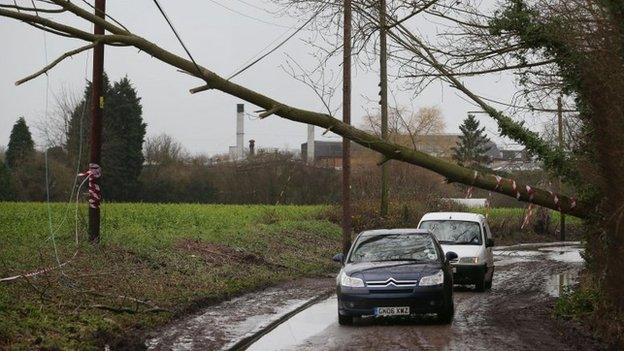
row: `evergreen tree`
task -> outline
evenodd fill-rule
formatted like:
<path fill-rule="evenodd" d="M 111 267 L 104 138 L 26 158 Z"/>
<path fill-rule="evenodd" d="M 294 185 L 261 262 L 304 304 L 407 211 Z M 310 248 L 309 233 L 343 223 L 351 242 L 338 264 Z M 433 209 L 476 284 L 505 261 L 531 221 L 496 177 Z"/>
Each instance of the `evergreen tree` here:
<path fill-rule="evenodd" d="M 103 197 L 108 200 L 123 201 L 134 200 L 140 189 L 139 178 L 144 160 L 142 151 L 142 147 L 147 127 L 142 118 L 142 107 L 136 91 L 126 76 L 111 86 L 109 79 L 105 74 L 104 81 L 104 102 L 102 140 L 102 156 L 101 165 L 103 173 L 102 182 Z M 81 168 L 87 169 L 89 154 L 89 139 L 91 123 L 90 105 L 92 86 L 88 82 L 83 100 L 75 109 L 72 115 L 66 146 L 70 161 L 76 162 L 80 155 Z M 79 155 L 81 139 L 82 134 L 82 151 Z"/>
<path fill-rule="evenodd" d="M 124 77 L 113 85 L 108 96 L 108 110 L 105 110 L 105 118 L 102 149 L 102 164 L 105 175 L 102 181 L 104 195 L 113 200 L 135 200 L 140 189 L 139 178 L 144 160 L 142 148 L 146 132 L 146 126 L 142 118 L 142 107 L 136 91 L 128 78 Z"/>
<path fill-rule="evenodd" d="M 24 118 L 20 117 L 14 125 L 10 135 L 10 137 L 6 153 L 6 164 L 10 169 L 18 166 L 31 158 L 35 152 L 33 139 L 28 127 Z"/>
<path fill-rule="evenodd" d="M 470 114 L 468 116 L 459 127 L 462 133 L 457 144 L 453 149 L 453 159 L 457 161 L 460 165 L 473 168 L 480 168 L 489 162 L 489 158 L 487 154 L 491 147 L 489 146 L 490 140 L 485 134 L 485 127 L 481 128 L 479 123 L 476 119 L 474 115 Z"/>

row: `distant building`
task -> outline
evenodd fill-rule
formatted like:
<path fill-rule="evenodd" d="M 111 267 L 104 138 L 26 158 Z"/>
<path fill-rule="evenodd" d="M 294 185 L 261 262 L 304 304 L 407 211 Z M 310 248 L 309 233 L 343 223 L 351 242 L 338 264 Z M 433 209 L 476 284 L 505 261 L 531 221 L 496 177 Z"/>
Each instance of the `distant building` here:
<path fill-rule="evenodd" d="M 314 140 L 314 162 L 317 166 L 328 167 L 338 169 L 342 169 L 342 141 L 324 141 Z M 301 159 L 307 160 L 308 141 L 301 145 Z"/>
<path fill-rule="evenodd" d="M 436 157 L 439 157 L 448 159 L 452 158 L 453 153 L 452 149 L 456 146 L 459 141 L 460 134 L 448 133 L 442 133 L 438 134 L 416 135 L 413 139 L 408 135 L 402 136 L 403 139 L 408 139 L 407 143 L 403 140 L 401 144 L 412 147 L 416 146 L 415 149 Z"/>
<path fill-rule="evenodd" d="M 499 157 L 494 158 L 491 165 L 491 168 L 496 171 L 504 171 L 508 172 L 519 171 L 530 171 L 543 169 L 541 163 L 535 158 L 530 156 L 525 148 L 517 148 L 513 149 L 507 148 L 509 149 L 501 149 Z"/>

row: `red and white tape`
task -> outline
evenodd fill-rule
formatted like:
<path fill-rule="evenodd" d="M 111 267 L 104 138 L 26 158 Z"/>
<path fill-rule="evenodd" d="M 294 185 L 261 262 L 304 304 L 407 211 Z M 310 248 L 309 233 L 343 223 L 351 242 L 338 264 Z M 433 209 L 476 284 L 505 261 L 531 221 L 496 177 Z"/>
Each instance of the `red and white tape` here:
<path fill-rule="evenodd" d="M 101 194 L 101 188 L 97 183 L 97 179 L 99 179 L 102 175 L 101 167 L 98 164 L 92 163 L 89 164 L 89 169 L 83 173 L 79 173 L 79 177 L 88 177 L 89 206 L 94 209 L 99 208 L 102 199 Z"/>
<path fill-rule="evenodd" d="M 496 185 L 494 190 L 498 190 L 502 185 L 502 182 L 503 178 L 497 175 L 496 177 L 495 175 L 496 181 Z"/>
<path fill-rule="evenodd" d="M 530 202 L 527 208 L 523 222 L 521 226 L 521 229 L 524 229 L 529 223 L 531 219 L 533 213 L 533 209 L 534 205 L 531 203 Z"/>
<path fill-rule="evenodd" d="M 533 203 L 529 203 L 527 208 L 523 222 L 520 229 L 524 229 L 529 223 L 533 214 L 533 210 L 534 206 Z M 535 191 L 531 186 L 527 185 L 526 186 L 525 188 L 528 195 L 529 202 L 530 201 L 532 201 L 535 193 Z"/>
<path fill-rule="evenodd" d="M 471 184 L 473 184 L 467 188 L 466 197 L 467 199 L 472 198 L 474 190 L 474 186 L 473 186 L 477 179 L 478 175 L 478 171 L 474 171 L 473 179 Z"/>

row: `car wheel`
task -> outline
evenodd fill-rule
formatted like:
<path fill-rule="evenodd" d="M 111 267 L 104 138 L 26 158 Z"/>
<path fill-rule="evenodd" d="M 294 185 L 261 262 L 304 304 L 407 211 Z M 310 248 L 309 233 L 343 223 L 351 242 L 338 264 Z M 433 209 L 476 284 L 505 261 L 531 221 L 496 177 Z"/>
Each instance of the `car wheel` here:
<path fill-rule="evenodd" d="M 437 312 L 437 317 L 438 321 L 442 324 L 449 324 L 452 322 L 454 315 L 454 304 L 452 298 L 447 303 L 443 311 L 438 313 Z"/>
<path fill-rule="evenodd" d="M 343 315 L 338 314 L 338 321 L 340 325 L 353 325 L 353 316 L 349 316 Z"/>

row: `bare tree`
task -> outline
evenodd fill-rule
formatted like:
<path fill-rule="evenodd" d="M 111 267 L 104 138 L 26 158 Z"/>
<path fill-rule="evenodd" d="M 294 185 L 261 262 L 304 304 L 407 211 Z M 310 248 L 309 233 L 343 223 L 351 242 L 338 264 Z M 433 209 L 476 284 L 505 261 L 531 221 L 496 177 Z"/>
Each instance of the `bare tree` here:
<path fill-rule="evenodd" d="M 161 134 L 157 136 L 151 136 L 146 139 L 144 146 L 145 162 L 150 165 L 164 165 L 183 162 L 185 160 L 189 158 L 187 153 L 181 143 L 176 140 L 168 134 Z"/>
<path fill-rule="evenodd" d="M 389 140 L 406 146 L 410 146 L 415 149 L 419 149 L 418 142 L 420 136 L 441 133 L 444 131 L 446 126 L 440 109 L 436 107 L 421 107 L 415 113 L 403 107 L 393 107 L 389 109 L 388 122 L 388 130 Z M 377 136 L 381 136 L 381 117 L 379 113 L 372 114 L 368 113 L 364 118 L 364 123 L 363 128 L 372 132 Z"/>
<path fill-rule="evenodd" d="M 51 113 L 46 116 L 42 116 L 34 125 L 38 135 L 43 141 L 46 147 L 58 147 L 65 148 L 70 126 L 72 114 L 80 103 L 80 99 L 72 92 L 68 88 L 63 87 L 60 92 L 54 95 L 55 105 Z"/>

